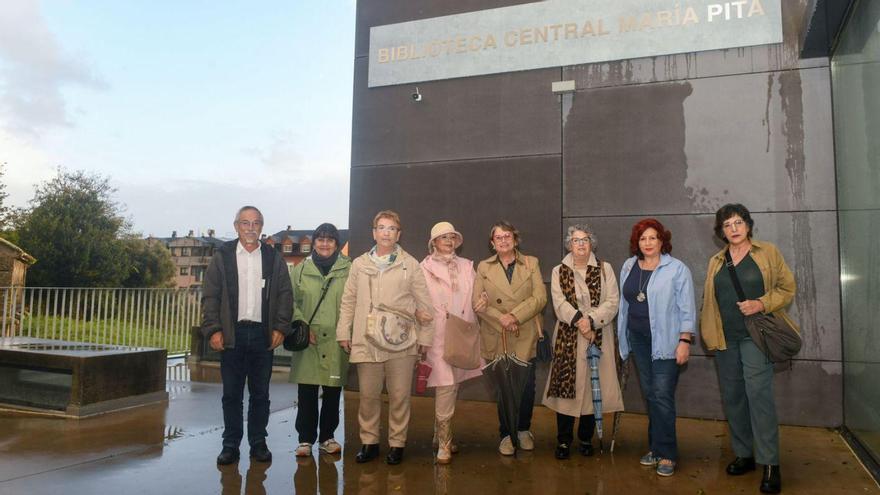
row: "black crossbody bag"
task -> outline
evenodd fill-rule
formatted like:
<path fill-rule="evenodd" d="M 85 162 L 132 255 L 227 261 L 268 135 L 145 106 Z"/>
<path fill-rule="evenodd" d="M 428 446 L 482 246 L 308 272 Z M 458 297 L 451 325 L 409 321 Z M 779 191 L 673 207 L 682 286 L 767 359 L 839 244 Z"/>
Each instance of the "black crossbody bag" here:
<path fill-rule="evenodd" d="M 291 324 L 292 332 L 286 336 L 283 342 L 284 349 L 295 352 L 304 350 L 309 346 L 310 338 L 310 326 L 328 291 L 329 287 L 333 280 L 331 277 L 324 285 L 320 298 L 308 322 L 300 320 L 294 320 Z"/>

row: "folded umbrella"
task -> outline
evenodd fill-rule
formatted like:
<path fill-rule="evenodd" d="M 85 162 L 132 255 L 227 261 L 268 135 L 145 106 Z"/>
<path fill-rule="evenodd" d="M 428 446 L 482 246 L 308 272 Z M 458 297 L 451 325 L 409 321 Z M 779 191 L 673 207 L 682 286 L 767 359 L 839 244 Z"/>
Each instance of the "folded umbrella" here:
<path fill-rule="evenodd" d="M 604 452 L 603 443 L 603 427 L 602 404 L 601 390 L 599 372 L 599 363 L 601 356 L 601 351 L 595 343 L 591 343 L 587 351 L 587 355 L 589 363 L 593 405 L 597 438 L 599 439 L 600 452 Z"/>
<path fill-rule="evenodd" d="M 625 390 L 628 378 L 630 365 L 629 367 L 630 360 L 628 358 L 620 362 L 618 371 L 619 377 L 619 382 L 622 396 Z M 622 414 L 622 411 L 617 411 L 615 415 L 613 423 L 610 451 L 613 454 L 617 434 Z"/>
<path fill-rule="evenodd" d="M 507 343 L 507 332 L 502 330 L 502 344 L 503 352 L 483 368 L 483 372 L 496 386 L 498 403 L 502 418 L 510 434 L 514 447 L 519 448 L 517 429 L 519 417 L 519 413 L 525 387 L 528 380 L 530 363 L 521 360 L 514 354 L 508 354 Z"/>

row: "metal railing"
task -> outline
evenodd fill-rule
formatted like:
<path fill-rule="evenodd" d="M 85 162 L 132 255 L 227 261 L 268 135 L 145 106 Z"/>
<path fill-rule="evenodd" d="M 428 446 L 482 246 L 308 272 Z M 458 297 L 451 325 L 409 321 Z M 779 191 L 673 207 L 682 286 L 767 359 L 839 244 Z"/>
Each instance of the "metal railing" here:
<path fill-rule="evenodd" d="M 190 329 L 200 322 L 201 288 L 177 289 L 74 288 L 24 287 L 0 287 L 0 318 L 0 337 L 29 337 L 136 347 L 151 347 L 166 348 L 170 354 L 187 353 L 190 347 Z"/>

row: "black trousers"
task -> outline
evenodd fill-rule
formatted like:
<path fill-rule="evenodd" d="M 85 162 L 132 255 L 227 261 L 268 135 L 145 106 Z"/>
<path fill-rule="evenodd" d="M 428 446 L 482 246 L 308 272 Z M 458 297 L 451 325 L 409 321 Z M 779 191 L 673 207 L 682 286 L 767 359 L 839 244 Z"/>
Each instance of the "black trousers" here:
<path fill-rule="evenodd" d="M 561 444 L 563 443 L 571 446 L 573 441 L 573 428 L 576 417 L 558 413 L 556 414 L 557 424 L 557 441 Z M 586 443 L 590 443 L 595 429 L 595 415 L 581 415 L 578 427 L 578 437 L 581 442 Z"/>
<path fill-rule="evenodd" d="M 333 437 L 340 420 L 340 400 L 342 388 L 309 384 L 298 384 L 298 408 L 295 426 L 298 433 L 300 443 L 308 443 L 323 442 Z M 323 388 L 323 395 L 319 414 L 319 388 Z"/>

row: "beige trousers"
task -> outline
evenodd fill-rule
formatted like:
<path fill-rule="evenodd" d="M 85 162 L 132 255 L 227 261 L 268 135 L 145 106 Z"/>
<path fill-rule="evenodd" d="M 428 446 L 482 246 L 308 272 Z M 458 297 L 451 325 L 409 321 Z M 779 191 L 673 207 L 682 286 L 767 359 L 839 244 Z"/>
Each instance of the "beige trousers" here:
<path fill-rule="evenodd" d="M 459 387 L 459 383 L 447 386 L 439 386 L 435 388 L 435 411 L 436 421 L 439 422 L 450 420 L 454 414 L 456 400 Z"/>
<path fill-rule="evenodd" d="M 378 363 L 357 363 L 357 368 L 360 392 L 358 419 L 362 444 L 380 444 L 381 395 L 384 384 L 389 398 L 389 423 L 388 442 L 390 447 L 405 447 L 410 416 L 410 397 L 416 356 L 406 356 Z"/>

